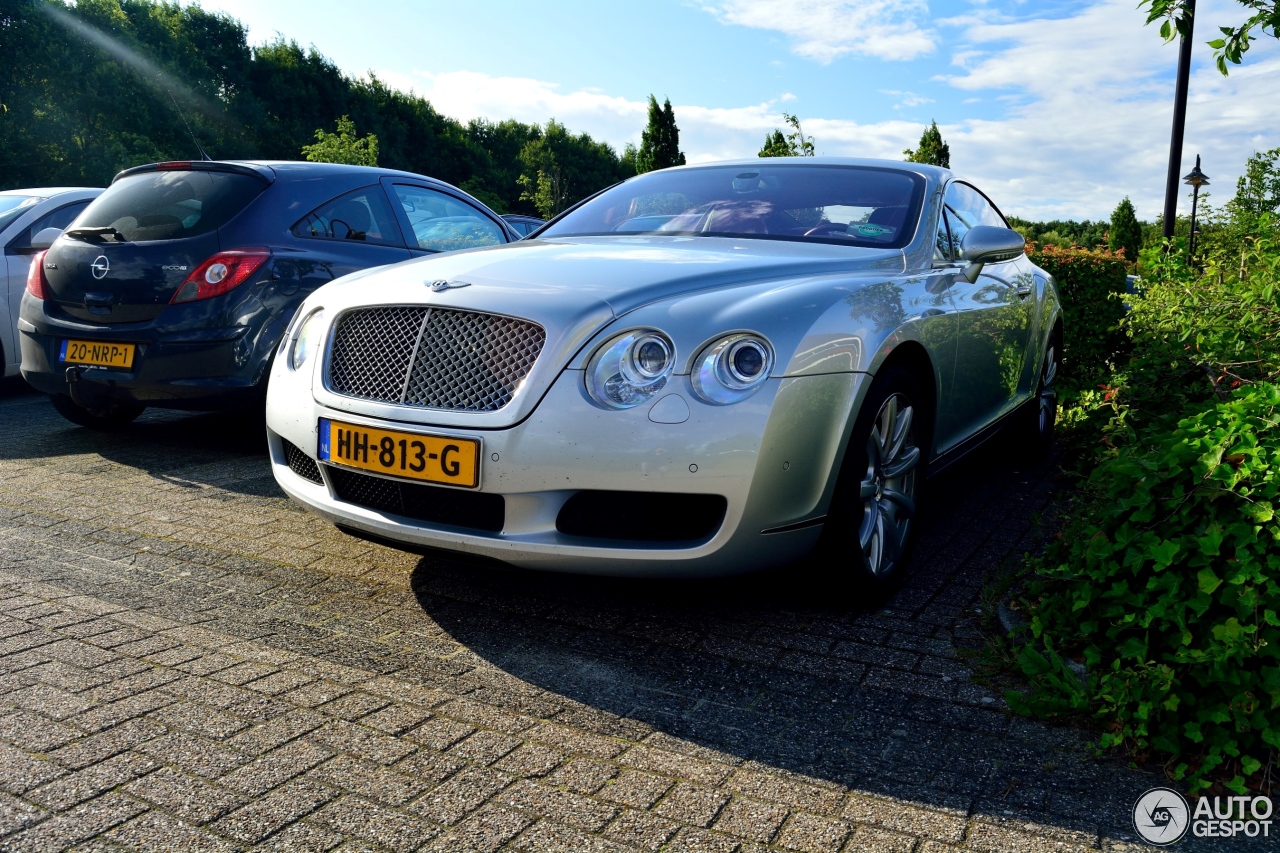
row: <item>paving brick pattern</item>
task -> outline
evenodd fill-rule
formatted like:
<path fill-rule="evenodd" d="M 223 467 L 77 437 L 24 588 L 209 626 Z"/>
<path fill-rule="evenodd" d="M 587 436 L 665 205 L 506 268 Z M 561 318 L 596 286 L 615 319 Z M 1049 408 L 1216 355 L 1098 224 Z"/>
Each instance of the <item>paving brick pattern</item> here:
<path fill-rule="evenodd" d="M 151 413 L 119 435 L 97 435 L 64 423 L 41 398 L 11 383 L 0 385 L 0 850 L 556 851 L 917 851 L 1137 851 L 1128 817 L 1137 795 L 1162 779 L 1091 758 L 1086 735 L 1010 717 L 1000 698 L 973 683 L 955 648 L 973 636 L 969 618 L 988 572 L 1035 544 L 1035 518 L 1051 500 L 1049 466 L 1019 471 L 991 451 L 939 480 L 909 582 L 884 609 L 872 613 L 811 565 L 748 578 L 678 583 L 551 576 L 441 556 L 422 558 L 350 539 L 284 500 L 271 479 L 253 419 Z"/>

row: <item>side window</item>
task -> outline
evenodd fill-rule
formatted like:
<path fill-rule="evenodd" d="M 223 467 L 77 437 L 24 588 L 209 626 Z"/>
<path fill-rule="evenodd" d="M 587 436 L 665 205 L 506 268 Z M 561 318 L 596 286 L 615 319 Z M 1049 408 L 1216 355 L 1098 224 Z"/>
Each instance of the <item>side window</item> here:
<path fill-rule="evenodd" d="M 299 237 L 340 240 L 351 240 L 381 245 L 398 246 L 402 245 L 394 214 L 379 184 L 350 192 L 328 202 L 310 213 L 293 226 L 292 233 Z"/>
<path fill-rule="evenodd" d="M 1007 228 L 1008 224 L 1003 217 L 980 192 L 966 184 L 955 182 L 948 187 L 945 197 L 945 215 L 949 230 L 950 254 L 951 260 L 958 260 L 960 256 L 960 246 L 964 236 L 970 228 L 979 225 L 986 225 Z"/>
<path fill-rule="evenodd" d="M 507 242 L 502 229 L 488 217 L 475 208 L 448 195 L 418 186 L 395 184 L 394 188 L 396 196 L 404 211 L 412 231 L 411 248 L 414 241 L 419 249 L 440 252 L 499 244 Z"/>
<path fill-rule="evenodd" d="M 946 219 L 945 208 L 943 213 L 939 216 L 935 244 L 934 259 L 935 263 L 946 263 L 952 260 L 951 242 Z"/>
<path fill-rule="evenodd" d="M 29 247 L 33 238 L 43 230 L 52 227 L 65 230 L 88 205 L 91 200 L 84 200 L 67 205 L 41 217 L 11 241 L 10 247 L 15 249 Z"/>
<path fill-rule="evenodd" d="M 56 210 L 37 220 L 29 229 L 32 236 L 47 228 L 54 227 L 65 230 L 88 205 L 90 199 L 70 204 Z"/>

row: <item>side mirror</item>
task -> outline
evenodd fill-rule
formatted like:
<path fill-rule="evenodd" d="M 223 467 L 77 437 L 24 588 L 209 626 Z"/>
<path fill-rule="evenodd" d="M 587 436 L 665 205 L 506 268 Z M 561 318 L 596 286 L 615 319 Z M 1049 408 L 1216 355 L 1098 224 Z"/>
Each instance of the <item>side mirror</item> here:
<path fill-rule="evenodd" d="M 1022 235 L 1011 229 L 994 226 L 974 226 L 965 235 L 961 242 L 960 253 L 961 259 L 968 262 L 962 273 L 970 283 L 975 282 L 986 263 L 996 263 L 1015 259 L 1025 253 L 1025 240 Z"/>
<path fill-rule="evenodd" d="M 50 248 L 53 243 L 62 233 L 62 229 L 55 227 L 50 227 L 42 230 L 33 236 L 31 240 L 30 247 L 33 251 L 41 251 Z"/>

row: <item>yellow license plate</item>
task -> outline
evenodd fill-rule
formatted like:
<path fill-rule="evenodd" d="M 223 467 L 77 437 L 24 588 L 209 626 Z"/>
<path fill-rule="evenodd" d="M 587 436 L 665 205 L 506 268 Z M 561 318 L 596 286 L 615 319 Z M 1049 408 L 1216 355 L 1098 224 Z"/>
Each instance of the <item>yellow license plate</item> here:
<path fill-rule="evenodd" d="M 322 418 L 319 422 L 319 459 L 335 464 L 392 476 L 472 488 L 478 486 L 480 442 L 472 439 L 450 438 L 366 427 Z"/>
<path fill-rule="evenodd" d="M 60 361 L 68 364 L 131 368 L 137 345 L 129 343 L 116 343 L 70 340 L 63 340 L 60 352 Z"/>

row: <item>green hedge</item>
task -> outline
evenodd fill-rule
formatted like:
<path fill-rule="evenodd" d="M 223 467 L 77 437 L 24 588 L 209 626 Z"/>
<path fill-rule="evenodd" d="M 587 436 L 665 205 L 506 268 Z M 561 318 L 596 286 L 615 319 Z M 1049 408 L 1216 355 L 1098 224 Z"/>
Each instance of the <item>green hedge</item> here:
<path fill-rule="evenodd" d="M 1055 279 L 1062 300 L 1064 333 L 1062 374 L 1064 379 L 1087 382 L 1100 373 L 1124 341 L 1116 328 L 1124 315 L 1123 298 L 1126 280 L 1126 266 L 1122 254 L 1079 248 L 1060 248 L 1049 244 L 1038 248 L 1028 243 L 1028 254 L 1031 260 Z"/>
<path fill-rule="evenodd" d="M 1032 584 L 1032 631 L 1049 642 L 1047 655 L 1028 644 L 1018 655 L 1025 672 L 1041 683 L 1030 698 L 1014 692 L 1009 698 L 1014 709 L 1032 713 L 1090 713 L 1109 725 L 1099 745 L 1176 756 L 1169 769 L 1176 778 L 1190 777 L 1193 788 L 1228 764 L 1235 791 L 1271 761 L 1280 739 L 1280 517 L 1280 385 L 1258 384 L 1243 389 L 1227 401 L 1202 403 L 1198 412 L 1145 442 L 1124 447 L 1099 465 L 1086 486 L 1093 500 Z M 1086 688 L 1066 672 L 1057 649 L 1081 658 L 1094 674 Z"/>
<path fill-rule="evenodd" d="M 1122 748 L 1139 759 L 1166 757 L 1169 772 L 1198 792 L 1218 780 L 1239 794 L 1267 786 L 1280 750 L 1280 306 L 1280 236 L 1252 237 L 1242 253 L 1217 253 L 1192 266 L 1181 242 L 1172 251 L 1143 253 L 1149 275 L 1120 326 L 1130 339 L 1126 357 L 1099 376 L 1101 389 L 1082 389 L 1075 410 L 1084 410 L 1083 431 L 1093 438 L 1078 448 L 1088 472 L 1068 512 L 1064 531 L 1033 566 L 1023 601 L 1033 634 L 1022 640 L 1018 657 L 1032 690 L 1008 695 L 1013 709 L 1040 715 L 1088 715 L 1102 725 L 1101 748 Z M 1090 677 L 1082 684 L 1065 664 L 1068 658 L 1086 663 Z"/>

